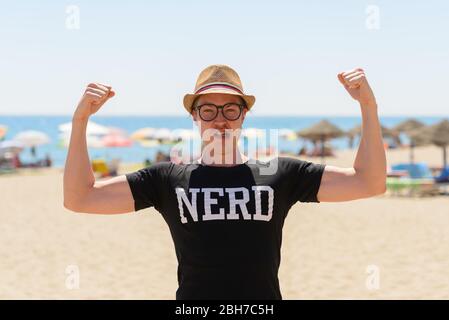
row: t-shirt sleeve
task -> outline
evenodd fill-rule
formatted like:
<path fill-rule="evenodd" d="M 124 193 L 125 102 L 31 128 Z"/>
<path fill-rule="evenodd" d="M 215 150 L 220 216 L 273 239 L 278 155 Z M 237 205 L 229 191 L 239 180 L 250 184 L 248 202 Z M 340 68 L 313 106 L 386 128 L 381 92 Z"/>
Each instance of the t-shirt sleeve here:
<path fill-rule="evenodd" d="M 283 158 L 283 163 L 285 179 L 287 180 L 287 189 L 289 193 L 292 205 L 298 201 L 303 202 L 319 202 L 317 196 L 320 186 L 322 177 L 325 167 L 325 165 L 297 159 L 289 158 Z"/>
<path fill-rule="evenodd" d="M 163 193 L 167 186 L 169 167 L 168 169 L 170 163 L 161 162 L 125 175 L 129 184 L 134 200 L 135 211 L 154 206 L 159 211 L 161 211 L 162 205 L 162 199 Z"/>

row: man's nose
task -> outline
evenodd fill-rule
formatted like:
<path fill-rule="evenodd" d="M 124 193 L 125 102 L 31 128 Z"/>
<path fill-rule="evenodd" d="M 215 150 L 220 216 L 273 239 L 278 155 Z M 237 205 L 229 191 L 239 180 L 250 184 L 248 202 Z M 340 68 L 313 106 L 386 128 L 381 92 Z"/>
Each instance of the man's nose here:
<path fill-rule="evenodd" d="M 215 123 L 226 123 L 227 121 L 228 120 L 224 117 L 223 112 L 223 111 L 224 110 L 220 109 L 219 108 L 217 116 L 214 120 Z"/>

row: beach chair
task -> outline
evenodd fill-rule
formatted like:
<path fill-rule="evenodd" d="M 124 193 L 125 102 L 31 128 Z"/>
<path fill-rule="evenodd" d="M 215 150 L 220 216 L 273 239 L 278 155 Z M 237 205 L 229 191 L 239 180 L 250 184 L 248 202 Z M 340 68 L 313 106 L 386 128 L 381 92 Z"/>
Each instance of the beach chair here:
<path fill-rule="evenodd" d="M 415 179 L 433 179 L 432 171 L 426 163 L 402 163 L 398 164 L 392 165 L 392 172 L 399 171 L 407 171 L 410 178 Z"/>
<path fill-rule="evenodd" d="M 390 195 L 401 196 L 409 196 L 411 197 L 416 196 L 420 197 L 427 196 L 440 195 L 440 186 L 432 179 L 420 179 L 404 178 L 388 177 L 386 181 L 386 186 L 388 191 Z"/>
<path fill-rule="evenodd" d="M 391 195 L 419 196 L 428 196 L 440 194 L 440 186 L 436 182 L 429 167 L 426 163 L 402 163 L 390 166 L 392 170 L 387 179 L 387 189 Z M 395 178 L 395 173 L 402 173 L 407 172 L 407 176 L 399 175 Z"/>
<path fill-rule="evenodd" d="M 100 176 L 101 177 L 106 177 L 110 175 L 110 171 L 108 166 L 105 160 L 103 159 L 95 159 L 91 161 L 93 173 Z"/>
<path fill-rule="evenodd" d="M 441 171 L 439 175 L 435 177 L 435 181 L 439 183 L 442 183 L 449 182 L 449 167 L 444 167 Z"/>
<path fill-rule="evenodd" d="M 4 154 L 3 154 L 1 155 L 0 156 L 0 174 L 2 174 L 13 173 L 17 171 L 17 169 L 15 165 L 13 157 L 8 156 Z"/>
<path fill-rule="evenodd" d="M 441 195 L 442 194 L 449 195 L 449 167 L 444 167 L 441 171 L 439 175 L 435 177 L 435 181 L 439 187 Z"/>

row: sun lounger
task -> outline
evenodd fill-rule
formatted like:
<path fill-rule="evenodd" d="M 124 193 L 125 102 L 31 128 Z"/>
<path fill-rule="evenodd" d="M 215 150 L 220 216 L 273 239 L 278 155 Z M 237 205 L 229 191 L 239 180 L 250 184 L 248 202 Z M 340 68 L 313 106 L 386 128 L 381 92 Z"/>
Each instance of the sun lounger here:
<path fill-rule="evenodd" d="M 400 164 L 396 164 L 391 167 L 393 173 L 399 171 L 407 171 L 410 178 L 415 179 L 433 179 L 432 171 L 426 163 L 402 163 Z"/>
<path fill-rule="evenodd" d="M 435 179 L 424 179 L 402 178 L 388 177 L 386 184 L 389 194 L 393 195 L 402 196 L 427 196 L 438 195 L 441 193 L 440 189 L 440 185 L 433 180 Z"/>

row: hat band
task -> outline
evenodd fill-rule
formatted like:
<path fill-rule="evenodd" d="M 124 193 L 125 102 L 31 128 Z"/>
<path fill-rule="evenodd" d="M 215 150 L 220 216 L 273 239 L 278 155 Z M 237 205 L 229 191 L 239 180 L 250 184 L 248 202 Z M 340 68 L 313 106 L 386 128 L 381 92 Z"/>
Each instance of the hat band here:
<path fill-rule="evenodd" d="M 209 84 L 199 88 L 199 89 L 196 90 L 194 94 L 198 94 L 206 90 L 213 88 L 223 88 L 230 89 L 239 93 L 243 95 L 243 92 L 238 88 L 226 83 L 217 83 L 213 84 Z"/>

